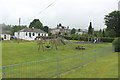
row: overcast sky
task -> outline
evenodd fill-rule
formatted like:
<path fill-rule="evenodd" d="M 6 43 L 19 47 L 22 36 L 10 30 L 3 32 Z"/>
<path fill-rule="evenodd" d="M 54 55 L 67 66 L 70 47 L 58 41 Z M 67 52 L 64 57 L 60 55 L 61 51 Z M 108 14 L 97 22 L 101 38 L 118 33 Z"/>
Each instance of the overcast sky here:
<path fill-rule="evenodd" d="M 40 19 L 44 26 L 46 25 L 52 28 L 55 27 L 58 23 L 62 23 L 62 25 L 66 26 L 70 26 L 70 28 L 76 28 L 87 29 L 90 21 L 91 22 L 92 22 L 95 29 L 105 28 L 104 21 L 104 16 L 113 11 L 118 9 L 118 1 L 120 0 L 55 0 L 57 1 L 53 0 L 0 0 L 0 24 L 3 23 L 8 24 L 15 25 L 19 24 L 18 23 L 19 16 L 21 19 L 21 25 L 26 25 L 28 26 L 33 19 L 36 18 Z M 45 8 L 49 6 L 54 1 L 56 2 L 48 8 L 46 9 Z M 44 11 L 41 13 L 39 12 Z M 44 8 L 45 10 L 43 10 Z"/>

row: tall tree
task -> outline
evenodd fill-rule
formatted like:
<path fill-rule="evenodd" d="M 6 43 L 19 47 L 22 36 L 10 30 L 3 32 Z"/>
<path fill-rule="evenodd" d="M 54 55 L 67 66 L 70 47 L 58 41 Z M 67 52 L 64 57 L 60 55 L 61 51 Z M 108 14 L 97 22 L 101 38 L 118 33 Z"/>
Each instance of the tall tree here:
<path fill-rule="evenodd" d="M 29 28 L 35 27 L 34 28 L 43 30 L 43 25 L 40 21 L 39 19 L 35 19 L 30 23 Z"/>
<path fill-rule="evenodd" d="M 90 22 L 90 24 L 88 28 L 88 34 L 91 35 L 93 34 L 92 22 Z"/>
<path fill-rule="evenodd" d="M 103 28 L 102 35 L 104 38 L 105 36 L 105 30 Z"/>
<path fill-rule="evenodd" d="M 102 37 L 102 30 L 100 29 L 98 33 L 98 36 L 101 37 Z"/>
<path fill-rule="evenodd" d="M 44 26 L 43 29 L 44 31 L 48 33 L 49 31 L 49 27 L 48 26 Z"/>
<path fill-rule="evenodd" d="M 74 27 L 71 31 L 71 34 L 75 34 L 76 33 L 76 29 Z"/>
<path fill-rule="evenodd" d="M 114 30 L 112 29 L 107 30 L 109 29 L 105 29 L 105 33 L 106 37 L 116 37 L 116 34 Z"/>
<path fill-rule="evenodd" d="M 120 37 L 120 11 L 114 11 L 112 12 L 107 15 L 106 15 L 104 19 L 105 19 L 105 25 L 107 26 L 107 30 L 114 30 L 115 31 L 115 35 L 116 37 Z"/>
<path fill-rule="evenodd" d="M 28 27 L 26 26 L 20 26 L 16 25 L 12 27 L 11 32 L 12 36 L 14 33 L 15 32 L 16 32 L 22 29 Z"/>

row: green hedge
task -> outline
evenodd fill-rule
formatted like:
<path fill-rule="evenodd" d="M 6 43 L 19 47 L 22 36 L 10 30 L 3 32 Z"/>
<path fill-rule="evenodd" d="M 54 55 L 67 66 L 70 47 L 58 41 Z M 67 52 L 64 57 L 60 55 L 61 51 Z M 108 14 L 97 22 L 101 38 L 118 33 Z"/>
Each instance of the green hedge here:
<path fill-rule="evenodd" d="M 112 43 L 114 39 L 115 38 L 103 37 L 99 39 L 101 40 L 99 41 L 104 42 L 111 42 Z"/>
<path fill-rule="evenodd" d="M 80 36 L 81 37 L 75 36 L 73 36 L 69 37 L 71 36 L 67 37 L 69 36 L 64 36 L 65 39 L 70 40 L 77 40 L 84 41 L 88 41 L 88 37 Z M 101 37 L 100 40 L 102 42 L 108 42 L 112 43 L 114 39 L 114 38 L 105 37 Z"/>
<path fill-rule="evenodd" d="M 64 36 L 65 39 L 70 40 L 76 40 L 83 41 L 87 41 L 89 39 L 87 37 L 83 37 L 73 36 Z"/>
<path fill-rule="evenodd" d="M 116 38 L 113 42 L 114 50 L 116 52 L 120 52 L 120 38 Z"/>

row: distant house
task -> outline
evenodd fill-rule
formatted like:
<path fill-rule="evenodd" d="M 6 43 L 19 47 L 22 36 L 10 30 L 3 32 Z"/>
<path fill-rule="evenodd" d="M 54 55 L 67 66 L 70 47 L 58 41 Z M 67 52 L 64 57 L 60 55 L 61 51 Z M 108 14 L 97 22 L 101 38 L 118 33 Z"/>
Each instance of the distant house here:
<path fill-rule="evenodd" d="M 87 34 L 88 32 L 88 30 L 86 29 L 78 29 L 77 31 L 76 29 L 76 34 L 82 35 L 83 34 Z"/>
<path fill-rule="evenodd" d="M 67 33 L 67 34 L 71 32 L 70 31 L 69 27 L 62 26 L 60 23 L 58 26 L 57 24 L 57 27 L 50 30 L 51 33 L 54 34 L 59 34 L 63 35 Z"/>
<path fill-rule="evenodd" d="M 3 40 L 10 40 L 11 35 L 10 35 L 8 31 L 5 31 L 3 30 L 0 35 L 0 39 Z"/>
<path fill-rule="evenodd" d="M 35 40 L 37 38 L 35 37 L 42 36 L 48 36 L 48 33 L 45 32 L 40 29 L 30 28 L 25 28 L 19 31 L 14 33 L 14 36 L 19 39 L 28 40 Z"/>

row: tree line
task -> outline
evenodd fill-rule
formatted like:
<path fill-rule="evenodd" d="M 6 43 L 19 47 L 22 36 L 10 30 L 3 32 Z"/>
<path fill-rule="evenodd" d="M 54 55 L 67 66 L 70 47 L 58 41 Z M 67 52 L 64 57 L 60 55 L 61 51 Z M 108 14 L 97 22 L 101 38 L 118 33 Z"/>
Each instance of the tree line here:
<path fill-rule="evenodd" d="M 92 25 L 92 23 L 91 21 L 88 27 L 88 33 L 87 34 L 83 34 L 89 36 L 104 37 L 120 37 L 120 11 L 114 11 L 110 13 L 107 14 L 109 15 L 105 15 L 104 20 L 105 21 L 105 25 L 108 27 L 104 29 L 100 29 L 99 31 L 94 31 L 94 29 Z M 40 29 L 48 33 L 49 33 L 50 28 L 47 26 L 43 26 L 42 22 L 38 19 L 35 19 L 29 24 L 29 28 L 33 28 L 33 27 L 37 29 Z M 2 26 L 3 30 L 7 30 L 11 31 L 9 32 L 12 36 L 14 33 L 15 32 L 16 32 L 22 29 L 28 27 L 26 26 L 22 26 L 24 25 L 18 26 L 20 25 L 15 25 L 11 27 L 11 25 L 7 25 L 3 24 Z M 74 28 L 73 28 L 70 33 L 72 35 L 76 35 L 76 31 L 78 31 Z M 77 30 L 80 31 L 80 29 Z"/>

